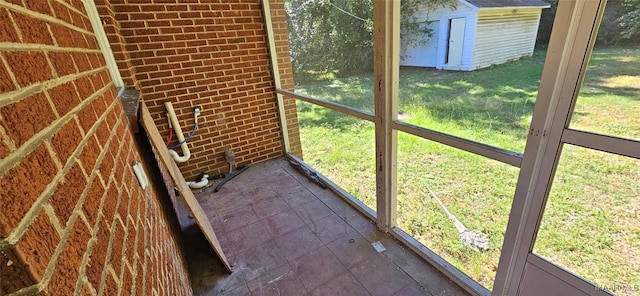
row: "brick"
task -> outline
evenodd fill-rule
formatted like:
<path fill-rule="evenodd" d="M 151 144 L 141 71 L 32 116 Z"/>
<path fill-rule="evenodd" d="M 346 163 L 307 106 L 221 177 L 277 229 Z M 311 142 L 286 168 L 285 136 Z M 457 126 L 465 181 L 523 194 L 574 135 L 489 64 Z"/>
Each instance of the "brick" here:
<path fill-rule="evenodd" d="M 98 44 L 96 38 L 92 36 L 87 34 L 81 33 L 82 37 L 84 38 L 85 48 L 93 50 L 98 50 L 100 49 Z M 89 21 L 87 20 L 86 22 L 88 23 Z"/>
<path fill-rule="evenodd" d="M 10 149 L 4 141 L 0 140 L 0 159 L 4 159 L 11 151 Z"/>
<path fill-rule="evenodd" d="M 77 219 L 71 229 L 65 246 L 57 261 L 57 265 L 54 273 L 49 283 L 45 289 L 45 292 L 51 295 L 73 295 L 75 290 L 77 281 L 79 277 L 79 270 L 82 263 L 83 257 L 87 250 L 87 245 L 91 237 L 90 231 L 81 219 Z"/>
<path fill-rule="evenodd" d="M 111 153 L 107 153 L 100 164 L 99 169 L 100 174 L 106 182 L 111 175 L 111 171 L 113 170 L 114 165 L 114 161 L 112 156 Z"/>
<path fill-rule="evenodd" d="M 111 223 L 114 219 L 114 216 L 117 209 L 117 204 L 121 195 L 118 193 L 116 185 L 111 184 L 103 206 L 102 211 L 104 218 L 107 223 Z M 124 196 L 124 192 L 122 195 Z"/>
<path fill-rule="evenodd" d="M 63 76 L 71 74 L 77 73 L 77 70 L 74 65 L 71 53 L 65 52 L 48 52 L 49 59 L 50 59 L 54 69 L 59 76 Z"/>
<path fill-rule="evenodd" d="M 133 265 L 134 261 L 134 257 L 136 253 L 136 249 L 135 247 L 137 235 L 136 237 L 136 230 L 131 219 L 128 219 L 127 223 L 130 225 L 128 225 L 127 234 L 127 240 L 126 242 L 127 246 L 125 250 L 125 254 L 122 258 L 126 258 L 129 263 Z"/>
<path fill-rule="evenodd" d="M 51 142 L 53 148 L 61 162 L 65 164 L 69 158 L 75 151 L 79 144 L 82 139 L 82 136 L 78 127 L 75 120 L 72 120 L 68 122 L 52 137 Z"/>
<path fill-rule="evenodd" d="M 124 229 L 120 223 L 115 223 L 115 227 L 112 231 L 114 236 L 112 244 L 112 252 L 110 262 L 111 265 L 118 275 L 120 273 L 123 259 L 122 256 L 123 247 L 125 243 Z M 110 295 L 109 293 L 105 295 Z"/>
<path fill-rule="evenodd" d="M 0 62 L 0 93 L 3 93 L 15 90 L 16 88 L 9 74 L 9 73 L 3 63 Z"/>
<path fill-rule="evenodd" d="M 90 284 L 94 287 L 99 287 L 101 274 L 106 265 L 105 263 L 106 257 L 108 250 L 108 246 L 110 238 L 110 233 L 109 228 L 105 222 L 100 222 L 96 235 L 96 241 L 91 252 L 89 256 L 89 261 L 85 273 Z"/>
<path fill-rule="evenodd" d="M 6 52 L 5 56 L 14 76 L 15 76 L 18 84 L 22 87 L 27 86 L 33 83 L 45 81 L 53 78 L 53 75 L 44 53 L 39 51 L 15 51 L 11 52 Z"/>
<path fill-rule="evenodd" d="M 6 9 L 2 8 L 0 11 L 0 42 L 18 42 L 19 38 L 16 30 L 14 26 L 13 27 L 13 22 L 10 18 L 9 13 Z"/>
<path fill-rule="evenodd" d="M 108 127 L 106 121 L 102 121 L 99 125 L 96 131 L 95 135 L 102 147 L 107 147 L 105 146 L 110 137 L 111 133 L 111 132 Z"/>
<path fill-rule="evenodd" d="M 96 294 L 94 291 L 95 291 L 90 283 L 84 283 L 80 291 L 80 296 L 92 296 Z"/>
<path fill-rule="evenodd" d="M 146 228 L 145 229 L 144 225 L 139 225 L 138 230 L 136 234 L 136 239 L 138 243 L 134 255 L 137 255 L 139 259 L 140 258 L 144 258 L 144 252 L 146 248 L 145 244 L 145 240 L 144 240 Z"/>
<path fill-rule="evenodd" d="M 82 193 L 87 185 L 87 181 L 79 166 L 77 165 L 73 165 L 62 181 L 58 185 L 55 192 L 49 200 L 49 202 L 52 206 L 56 215 L 63 226 L 66 225 L 74 210 L 76 205 L 80 199 Z"/>
<path fill-rule="evenodd" d="M 100 154 L 101 150 L 99 145 L 95 137 L 91 136 L 88 140 L 87 144 L 84 146 L 79 158 L 88 175 L 94 168 L 97 160 Z"/>
<path fill-rule="evenodd" d="M 90 184 L 90 188 L 87 193 L 87 195 L 82 208 L 88 221 L 90 225 L 95 225 L 97 220 L 100 209 L 100 204 L 104 194 L 105 190 L 101 183 L 96 179 L 92 182 L 94 183 Z"/>
<path fill-rule="evenodd" d="M 99 68 L 107 65 L 106 64 L 106 63 L 103 56 L 102 55 L 97 53 L 92 53 L 94 54 L 88 54 L 88 57 L 90 61 L 91 67 L 92 68 Z"/>
<path fill-rule="evenodd" d="M 53 45 L 53 40 L 47 26 L 47 24 L 45 21 L 37 19 L 24 15 L 20 13 L 12 13 L 12 16 L 21 33 L 22 37 L 22 42 L 26 43 Z M 29 1 L 26 3 L 31 3 L 34 1 Z"/>
<path fill-rule="evenodd" d="M 72 23 L 69 10 L 66 6 L 62 4 L 57 1 L 51 1 L 50 4 L 55 15 L 55 17 L 67 23 Z"/>
<path fill-rule="evenodd" d="M 118 122 L 118 114 L 123 114 L 121 104 L 118 104 L 115 109 L 114 112 L 110 112 L 107 117 L 106 120 L 107 124 L 110 129 L 113 129 Z M 126 117 L 123 117 L 123 122 L 122 127 L 120 131 L 115 134 L 120 135 L 121 135 L 125 132 L 126 122 L 127 124 Z"/>
<path fill-rule="evenodd" d="M 85 134 L 89 132 L 92 127 L 97 120 L 97 116 L 93 105 L 91 104 L 90 104 L 84 108 L 77 114 L 79 121 L 79 122 L 85 133 Z"/>
<path fill-rule="evenodd" d="M 88 71 L 92 69 L 92 66 L 89 59 L 88 54 L 79 52 L 74 52 L 76 53 L 72 53 L 73 60 L 75 63 L 79 71 L 82 72 Z"/>
<path fill-rule="evenodd" d="M 100 117 L 105 113 L 107 107 L 106 105 L 103 97 L 99 97 L 95 99 L 90 103 L 90 106 L 93 106 L 97 116 Z"/>
<path fill-rule="evenodd" d="M 36 281 L 41 281 L 44 274 L 56 248 L 60 242 L 60 238 L 45 211 L 41 211 L 37 218 L 29 227 L 26 233 L 19 240 L 15 247 L 17 252 L 25 261 L 34 276 Z"/>
<path fill-rule="evenodd" d="M 39 1 L 25 1 L 26 5 L 26 9 L 27 8 L 33 11 L 48 15 L 53 16 L 51 9 L 49 5 L 49 1 L 43 0 Z"/>
<path fill-rule="evenodd" d="M 83 77 L 75 81 L 81 101 L 82 100 L 85 100 L 89 98 L 94 93 L 95 89 L 94 89 L 92 84 L 91 83 L 91 79 L 88 77 Z M 102 113 L 97 113 L 100 114 Z"/>
<path fill-rule="evenodd" d="M 57 171 L 56 167 L 44 144 L 23 159 L 20 164 L 14 167 L 6 173 L 0 179 L 0 187 L 4 191 L 0 196 L 0 202 L 3 208 L 3 215 L 0 216 L 0 238 L 6 238 L 7 236 L 24 216 L 45 188 L 51 182 Z M 24 186 L 24 184 L 29 184 L 29 186 Z"/>
<path fill-rule="evenodd" d="M 122 277 L 122 280 L 121 295 L 131 295 L 131 293 L 133 286 L 133 275 L 131 271 L 128 267 L 125 266 Z"/>
<path fill-rule="evenodd" d="M 75 88 L 72 82 L 68 82 L 48 90 L 47 91 L 59 115 L 63 116 L 69 112 L 78 105 L 81 101 Z"/>
<path fill-rule="evenodd" d="M 56 41 L 58 46 L 63 47 L 78 47 L 78 40 L 77 38 L 79 33 L 73 30 L 58 24 L 50 24 L 51 31 Z"/>
<path fill-rule="evenodd" d="M 126 220 L 128 214 L 129 200 L 130 200 L 128 195 L 123 194 L 120 198 L 120 202 L 119 202 L 117 211 L 119 215 L 123 221 L 127 221 Z"/>
<path fill-rule="evenodd" d="M 119 286 L 114 277 L 112 273 L 107 273 L 106 281 L 105 282 L 104 291 L 103 295 L 119 295 L 118 292 L 118 288 Z"/>

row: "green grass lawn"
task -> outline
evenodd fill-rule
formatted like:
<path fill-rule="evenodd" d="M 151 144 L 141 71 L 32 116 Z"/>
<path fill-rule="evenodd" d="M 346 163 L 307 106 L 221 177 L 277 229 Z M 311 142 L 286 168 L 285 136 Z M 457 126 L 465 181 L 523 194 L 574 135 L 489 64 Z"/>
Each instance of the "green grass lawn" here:
<path fill-rule="evenodd" d="M 398 225 L 421 242 L 489 289 L 494 279 L 519 170 L 508 165 L 399 132 L 398 139 Z M 558 264 L 600 285 L 640 284 L 640 161 L 611 155 L 582 148 L 566 146 L 563 153 L 534 251 Z M 536 52 L 533 57 L 472 72 L 457 72 L 418 68 L 402 68 L 400 74 L 400 119 L 410 123 L 517 152 L 523 152 L 544 60 L 544 52 Z M 298 102 L 298 111 L 305 161 L 375 210 L 375 169 L 373 124 L 307 103 Z M 571 124 L 574 128 L 640 140 L 640 49 L 595 49 Z M 370 73 L 339 78 L 331 73 L 296 75 L 296 91 L 373 112 L 372 77 Z M 428 193 L 427 188 L 433 190 L 450 210 L 470 229 L 478 229 L 489 236 L 491 247 L 487 252 L 476 252 L 462 245 L 455 227 Z"/>

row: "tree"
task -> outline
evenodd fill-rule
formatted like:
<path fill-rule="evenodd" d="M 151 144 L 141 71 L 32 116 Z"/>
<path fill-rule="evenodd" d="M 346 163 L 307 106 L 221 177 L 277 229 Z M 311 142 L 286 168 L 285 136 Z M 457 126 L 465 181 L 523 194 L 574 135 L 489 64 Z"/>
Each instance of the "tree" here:
<path fill-rule="evenodd" d="M 285 8 L 287 13 L 291 55 L 294 68 L 299 71 L 303 70 L 322 71 L 335 70 L 343 74 L 359 71 L 365 71 L 373 69 L 373 26 L 372 15 L 373 5 L 372 0 L 285 0 Z M 458 0 L 401 0 L 401 28 L 403 37 L 416 36 L 408 42 L 420 42 L 432 35 L 429 29 L 422 28 L 416 23 L 414 14 L 423 7 L 430 11 L 440 6 L 453 5 Z"/>
<path fill-rule="evenodd" d="M 624 12 L 618 19 L 619 22 L 622 29 L 620 33 L 621 38 L 628 40 L 637 44 L 640 40 L 640 0 L 624 0 L 622 5 Z"/>
<path fill-rule="evenodd" d="M 609 0 L 606 6 L 605 11 L 599 29 L 597 40 L 597 45 L 613 45 L 636 44 L 640 43 L 640 0 Z M 554 18 L 557 10 L 558 0 L 546 0 L 552 7 L 543 10 L 540 23 L 536 45 L 545 47 L 548 43 Z"/>

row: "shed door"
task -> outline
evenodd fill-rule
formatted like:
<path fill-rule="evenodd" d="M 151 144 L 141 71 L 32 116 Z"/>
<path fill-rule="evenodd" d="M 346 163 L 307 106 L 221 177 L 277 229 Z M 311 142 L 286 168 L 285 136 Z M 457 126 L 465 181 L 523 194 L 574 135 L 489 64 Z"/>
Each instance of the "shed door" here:
<path fill-rule="evenodd" d="M 462 60 L 464 37 L 465 25 L 466 21 L 465 18 L 454 18 L 449 20 L 449 35 L 446 59 L 446 64 L 449 66 L 457 66 L 462 64 Z"/>

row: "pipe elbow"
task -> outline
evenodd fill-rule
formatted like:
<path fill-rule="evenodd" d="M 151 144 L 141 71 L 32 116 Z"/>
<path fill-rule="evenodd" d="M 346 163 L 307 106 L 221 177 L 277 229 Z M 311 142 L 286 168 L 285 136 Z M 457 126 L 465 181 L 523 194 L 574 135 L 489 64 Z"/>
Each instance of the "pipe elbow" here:
<path fill-rule="evenodd" d="M 209 175 L 204 175 L 202 179 L 199 182 L 189 181 L 187 183 L 191 189 L 199 189 L 204 187 L 209 183 L 208 176 Z"/>
<path fill-rule="evenodd" d="M 181 156 L 175 151 L 171 149 L 169 149 L 168 152 L 171 156 L 177 163 L 181 163 L 185 162 L 189 160 L 191 155 L 189 150 L 187 149 L 182 149 L 184 154 L 185 155 Z M 186 144 L 183 144 L 183 146 L 186 146 Z"/>

